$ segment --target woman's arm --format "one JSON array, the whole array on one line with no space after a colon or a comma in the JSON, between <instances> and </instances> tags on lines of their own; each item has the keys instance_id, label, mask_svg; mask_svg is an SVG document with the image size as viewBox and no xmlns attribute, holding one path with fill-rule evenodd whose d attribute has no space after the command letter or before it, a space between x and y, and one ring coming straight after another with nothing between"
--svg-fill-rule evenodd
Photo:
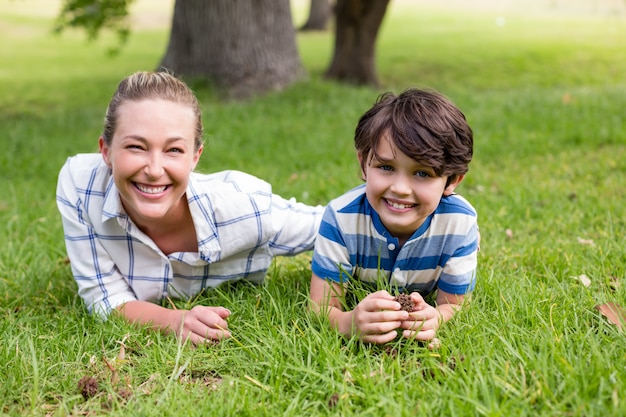
<instances>
[{"instance_id":1,"label":"woman's arm","mask_svg":"<svg viewBox=\"0 0 626 417\"><path fill-rule=\"evenodd\" d=\"M195 345L227 338L232 335L228 330L228 324L226 320L230 316L230 311L222 307L197 306L189 310L170 309L145 301L131 301L119 306L116 310L123 318L130 322L149 326L166 334L174 334L182 343L188 339Z\"/></svg>"}]
</instances>

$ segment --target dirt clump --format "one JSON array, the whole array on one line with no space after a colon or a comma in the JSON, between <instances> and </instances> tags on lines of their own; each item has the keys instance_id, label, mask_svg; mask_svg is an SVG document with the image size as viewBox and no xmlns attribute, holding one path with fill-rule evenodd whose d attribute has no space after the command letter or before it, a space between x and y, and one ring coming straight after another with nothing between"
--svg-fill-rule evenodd
<instances>
[{"instance_id":1,"label":"dirt clump","mask_svg":"<svg viewBox=\"0 0 626 417\"><path fill-rule=\"evenodd\" d=\"M82 395L85 400L95 396L98 392L99 389L98 382L95 377L89 376L85 376L78 381L78 387Z\"/></svg>"},{"instance_id":2,"label":"dirt clump","mask_svg":"<svg viewBox=\"0 0 626 417\"><path fill-rule=\"evenodd\" d=\"M412 312L415 311L415 307L413 301L410 296L409 294L399 294L399 295L395 297L395 301L396 301L401 304L401 309L408 312Z\"/></svg>"}]
</instances>

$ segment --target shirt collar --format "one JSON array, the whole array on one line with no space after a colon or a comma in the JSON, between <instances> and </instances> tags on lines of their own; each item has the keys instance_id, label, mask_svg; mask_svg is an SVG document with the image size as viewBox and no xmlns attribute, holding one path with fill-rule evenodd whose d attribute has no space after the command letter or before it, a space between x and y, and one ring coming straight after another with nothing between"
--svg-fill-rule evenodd
<instances>
[{"instance_id":1,"label":"shirt collar","mask_svg":"<svg viewBox=\"0 0 626 417\"><path fill-rule=\"evenodd\" d=\"M111 219L118 217L128 217L121 203L119 193L115 185L112 175L109 178L106 188L104 191L104 197L102 213L102 221L103 223Z\"/></svg>"},{"instance_id":2,"label":"shirt collar","mask_svg":"<svg viewBox=\"0 0 626 417\"><path fill-rule=\"evenodd\" d=\"M212 202L206 193L200 193L196 190L201 190L202 188L198 183L192 171L186 191L186 195L189 205L190 211L195 228L201 258L208 261L214 261L218 258L221 251L217 229L215 222L214 212L212 208Z\"/></svg>"},{"instance_id":3,"label":"shirt collar","mask_svg":"<svg viewBox=\"0 0 626 417\"><path fill-rule=\"evenodd\" d=\"M211 202L206 194L200 194L196 191L200 189L193 173L191 173L186 193L186 196L188 201L193 222L196 230L196 234L199 247L200 257L205 260L215 260L221 251L215 221L211 207ZM131 221L124 209L119 192L111 175L104 193L104 198L102 214L102 222L104 223L117 217L120 226L127 230L128 223ZM207 199L209 204L203 204L199 201L203 199Z\"/></svg>"}]
</instances>

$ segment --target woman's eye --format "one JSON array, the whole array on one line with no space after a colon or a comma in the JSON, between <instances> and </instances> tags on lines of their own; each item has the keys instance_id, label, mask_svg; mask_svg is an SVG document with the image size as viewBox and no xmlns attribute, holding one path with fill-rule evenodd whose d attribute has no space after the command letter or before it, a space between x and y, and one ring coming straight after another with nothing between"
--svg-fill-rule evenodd
<instances>
[{"instance_id":1,"label":"woman's eye","mask_svg":"<svg viewBox=\"0 0 626 417\"><path fill-rule=\"evenodd\" d=\"M135 144L129 144L131 145L127 145L127 149L136 149L140 150L143 148L139 145Z\"/></svg>"}]
</instances>

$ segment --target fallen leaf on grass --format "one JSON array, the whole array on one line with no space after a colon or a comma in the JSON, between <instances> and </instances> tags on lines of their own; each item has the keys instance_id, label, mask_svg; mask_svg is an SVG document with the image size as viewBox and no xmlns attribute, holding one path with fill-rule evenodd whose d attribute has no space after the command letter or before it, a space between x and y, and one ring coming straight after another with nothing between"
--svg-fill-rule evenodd
<instances>
[{"instance_id":1,"label":"fallen leaf on grass","mask_svg":"<svg viewBox=\"0 0 626 417\"><path fill-rule=\"evenodd\" d=\"M595 306L596 309L599 310L602 315L608 318L610 322L618 326L618 328L623 329L626 322L626 311L624 308L613 302L607 303Z\"/></svg>"},{"instance_id":2,"label":"fallen leaf on grass","mask_svg":"<svg viewBox=\"0 0 626 417\"><path fill-rule=\"evenodd\" d=\"M577 239L579 244L593 246L595 246L595 244L593 240L589 239L585 239L578 237Z\"/></svg>"},{"instance_id":3,"label":"fallen leaf on grass","mask_svg":"<svg viewBox=\"0 0 626 417\"><path fill-rule=\"evenodd\" d=\"M586 287L588 287L591 285L591 281L589 277L585 274L582 274L576 278Z\"/></svg>"}]
</instances>

